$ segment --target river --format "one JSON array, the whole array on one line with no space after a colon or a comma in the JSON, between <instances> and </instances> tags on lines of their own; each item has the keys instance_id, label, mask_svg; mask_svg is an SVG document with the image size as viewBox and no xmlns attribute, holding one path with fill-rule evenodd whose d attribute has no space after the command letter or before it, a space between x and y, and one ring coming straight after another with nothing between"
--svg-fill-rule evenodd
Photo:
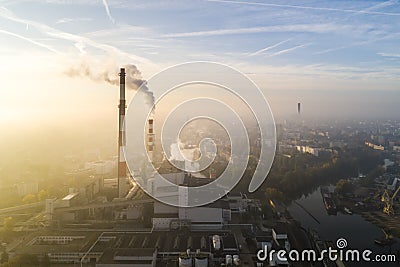
<instances>
[{"instance_id":1,"label":"river","mask_svg":"<svg viewBox=\"0 0 400 267\"><path fill-rule=\"evenodd\" d=\"M372 251L372 255L381 254L396 254L400 247L400 243L398 239L396 244L391 247L382 247L375 244L374 239L383 237L383 233L380 228L365 220L361 215L355 214L352 215L344 214L338 211L337 215L328 215L325 209L319 188L312 193L297 200L297 202L313 215L320 223L316 222L309 214L300 207L294 203L288 207L288 209L293 218L300 222L305 229L315 229L323 240L330 240L336 243L336 239L343 238L347 239L347 249L359 249L363 250L368 249ZM398 263L356 262L343 262L347 266L400 266Z\"/></svg>"}]
</instances>

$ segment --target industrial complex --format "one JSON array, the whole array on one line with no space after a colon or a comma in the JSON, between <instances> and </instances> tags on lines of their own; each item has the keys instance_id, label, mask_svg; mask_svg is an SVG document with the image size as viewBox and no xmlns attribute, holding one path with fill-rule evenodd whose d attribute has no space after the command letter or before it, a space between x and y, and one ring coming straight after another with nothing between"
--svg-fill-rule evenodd
<instances>
[{"instance_id":1,"label":"industrial complex","mask_svg":"<svg viewBox=\"0 0 400 267\"><path fill-rule=\"evenodd\" d=\"M50 198L40 202L0 210L1 215L27 210L37 209L36 215L26 222L18 225L19 231L27 233L6 248L11 256L30 254L39 258L48 257L53 266L94 266L98 267L115 266L199 266L257 266L256 251L265 246L290 248L288 237L281 224L268 229L249 222L245 219L252 216L261 216L261 204L259 200L251 199L242 193L227 194L217 201L201 207L175 207L157 201L147 195L133 178L136 173L130 173L124 156L125 136L124 122L126 105L125 94L125 68L120 71L120 89L118 151L117 164L113 161L98 161L85 164L84 170L74 169L75 177L88 176L87 183L77 188L70 188L68 194L62 198ZM158 171L167 180L178 185L197 186L211 182L216 178L197 177L173 166L165 159L158 164ZM187 203L187 195L182 191L170 191L167 185L160 184L149 176L145 180L146 191L165 196L174 196ZM154 151L155 137L153 119L148 119L146 142L148 151L151 155ZM118 196L110 200L101 193L108 189L117 189ZM102 173L108 173L117 167L118 178L103 178ZM289 265L275 260L269 264ZM176 159L173 165L185 164ZM85 169L92 170L89 175Z\"/></svg>"}]
</instances>

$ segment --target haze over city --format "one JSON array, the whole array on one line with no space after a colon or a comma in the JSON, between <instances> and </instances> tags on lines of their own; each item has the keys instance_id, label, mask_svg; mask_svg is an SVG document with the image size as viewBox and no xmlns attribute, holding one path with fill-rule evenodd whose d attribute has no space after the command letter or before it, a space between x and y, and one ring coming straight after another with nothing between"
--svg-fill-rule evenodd
<instances>
[{"instance_id":1,"label":"haze over city","mask_svg":"<svg viewBox=\"0 0 400 267\"><path fill-rule=\"evenodd\" d=\"M63 120L78 120L84 116L113 118L116 110L108 109L117 99L117 91L109 84L93 81L84 77L68 77L64 72L85 62L99 73L105 68L117 70L120 65L131 63L136 65L146 80L166 67L188 61L205 60L216 61L236 67L253 79L263 91L270 102L273 113L276 117L288 116L295 112L295 105L299 101L304 103L304 116L319 117L392 117L399 112L398 98L399 68L399 25L400 7L396 1L310 1L298 2L284 1L265 3L238 1L195 1L187 2L175 1L167 2L149 1L145 3L113 1L2 1L0 14L1 26L0 32L1 74L1 121L9 123L26 123L39 116L41 121L59 118Z\"/></svg>"},{"instance_id":2,"label":"haze over city","mask_svg":"<svg viewBox=\"0 0 400 267\"><path fill-rule=\"evenodd\" d=\"M100 267L127 266L146 267L177 266L181 267L344 266L397 266L400 261L400 3L396 0L257 0L132 1L124 0L0 0L0 267ZM347 258L365 250L370 251L369 258ZM337 248L333 259L324 252ZM291 258L297 253L308 258Z\"/></svg>"}]
</instances>

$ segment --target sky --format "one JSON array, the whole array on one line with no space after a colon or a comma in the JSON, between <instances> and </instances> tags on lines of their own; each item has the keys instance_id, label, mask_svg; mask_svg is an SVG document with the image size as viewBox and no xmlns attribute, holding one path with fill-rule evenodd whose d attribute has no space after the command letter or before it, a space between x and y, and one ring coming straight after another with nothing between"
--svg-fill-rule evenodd
<instances>
[{"instance_id":1,"label":"sky","mask_svg":"<svg viewBox=\"0 0 400 267\"><path fill-rule=\"evenodd\" d=\"M136 64L145 80L167 67L190 61L213 61L233 66L253 79L265 94L276 117L293 115L296 111L298 101L302 102L305 114L311 117L397 117L400 111L400 3L395 0L384 1L358 0L349 1L339 0L320 1L300 0L232 1L228 0L192 1L54 0L1 0L0 5L0 121L4 126L16 124L65 123L72 121L95 123L106 118L113 118L117 113L118 90L113 85L93 81L84 77L70 77L64 74L67 70L84 62L100 72L102 68L116 68L124 64Z\"/></svg>"}]
</instances>

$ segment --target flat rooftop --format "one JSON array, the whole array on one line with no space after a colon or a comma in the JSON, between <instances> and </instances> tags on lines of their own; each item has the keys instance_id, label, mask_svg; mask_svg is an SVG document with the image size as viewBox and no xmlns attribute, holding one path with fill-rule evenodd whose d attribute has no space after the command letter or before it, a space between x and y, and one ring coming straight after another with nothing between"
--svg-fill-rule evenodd
<instances>
[{"instance_id":1,"label":"flat rooftop","mask_svg":"<svg viewBox=\"0 0 400 267\"><path fill-rule=\"evenodd\" d=\"M148 265L146 264L151 264L154 252L154 249L141 249L119 248L121 249L113 248L109 248L104 251L104 253L99 260L98 264L109 264L113 263L134 264L138 265L139 264Z\"/></svg>"},{"instance_id":2,"label":"flat rooftop","mask_svg":"<svg viewBox=\"0 0 400 267\"><path fill-rule=\"evenodd\" d=\"M135 249L147 252L154 251L157 247L158 253L169 252L178 253L183 252L189 249L193 251L199 250L205 253L211 252L212 248L212 236L216 234L221 236L221 248L230 250L238 248L237 241L233 233L226 231L178 231L153 231L152 233L122 232L80 231L56 231L52 230L51 233L48 231L41 231L30 234L22 243L13 250L19 254L25 253L32 254L40 254L44 251L51 253L58 253L87 252L90 248L92 253L101 253L105 252L109 249L122 252L122 251L135 252ZM78 239L74 239L64 244L57 244L54 242L32 242L30 245L29 242L40 236L84 236L84 238Z\"/></svg>"},{"instance_id":3,"label":"flat rooftop","mask_svg":"<svg viewBox=\"0 0 400 267\"><path fill-rule=\"evenodd\" d=\"M30 234L24 238L24 242L22 242L11 251L20 254L39 254L45 251L51 253L78 252L86 252L90 247L97 239L101 232L92 231L66 231L48 230L44 229ZM71 241L64 244L58 244L55 242L33 242L33 240L41 236L54 237L61 237L65 236L78 237L85 237L83 238L76 238Z\"/></svg>"},{"instance_id":4,"label":"flat rooftop","mask_svg":"<svg viewBox=\"0 0 400 267\"><path fill-rule=\"evenodd\" d=\"M78 196L79 194L79 192L77 192L69 194L62 199L63 200L70 200Z\"/></svg>"}]
</instances>

